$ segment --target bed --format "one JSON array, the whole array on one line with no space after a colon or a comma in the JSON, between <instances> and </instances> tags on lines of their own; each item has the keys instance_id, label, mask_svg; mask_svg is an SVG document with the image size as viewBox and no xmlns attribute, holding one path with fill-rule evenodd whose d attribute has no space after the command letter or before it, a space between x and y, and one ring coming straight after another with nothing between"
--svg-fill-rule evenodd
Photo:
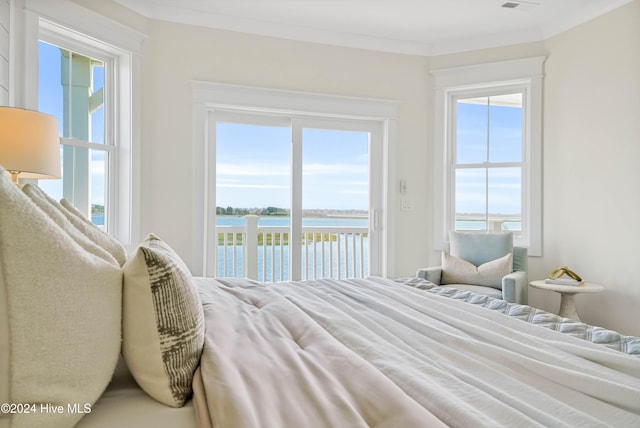
<instances>
[{"instance_id":1,"label":"bed","mask_svg":"<svg viewBox=\"0 0 640 428\"><path fill-rule=\"evenodd\" d=\"M597 426L640 427L640 339L556 316L525 305L518 305L465 291L436 286L419 278L326 279L266 284L242 278L193 278L179 256L160 238L151 234L131 255L82 217L67 201L54 201L33 185L18 189L0 172L0 402L13 404L0 415L0 427L219 427L394 427Z\"/></svg>"}]
</instances>

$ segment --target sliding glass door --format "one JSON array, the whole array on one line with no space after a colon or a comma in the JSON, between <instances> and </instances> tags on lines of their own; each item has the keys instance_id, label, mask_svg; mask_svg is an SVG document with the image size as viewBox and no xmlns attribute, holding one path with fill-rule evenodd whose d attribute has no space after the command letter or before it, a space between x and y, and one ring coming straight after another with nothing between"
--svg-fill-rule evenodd
<instances>
[{"instance_id":1,"label":"sliding glass door","mask_svg":"<svg viewBox=\"0 0 640 428\"><path fill-rule=\"evenodd\" d=\"M215 122L215 173L216 229L214 247L217 253L215 276L247 276L263 281L295 280L326 277L337 278L362 277L380 272L372 268L372 260L379 252L375 217L380 213L381 201L372 187L381 184L380 169L380 124L368 121L262 115L231 112L218 112L213 115Z\"/></svg>"}]
</instances>

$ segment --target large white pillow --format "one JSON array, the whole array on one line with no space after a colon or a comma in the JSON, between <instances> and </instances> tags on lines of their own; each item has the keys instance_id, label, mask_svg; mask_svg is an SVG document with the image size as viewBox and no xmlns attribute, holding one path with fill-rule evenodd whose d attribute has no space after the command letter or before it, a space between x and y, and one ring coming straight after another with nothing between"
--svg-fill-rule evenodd
<instances>
[{"instance_id":1,"label":"large white pillow","mask_svg":"<svg viewBox=\"0 0 640 428\"><path fill-rule=\"evenodd\" d=\"M122 273L119 267L82 248L79 244L9 180L4 171L0 167L0 403L35 403L37 412L31 414L21 413L4 414L0 420L12 428L31 427L73 427L83 415L69 410L67 404L82 403L91 406L101 395L113 375L120 351L121 326ZM63 412L55 414L40 412L40 402L63 406Z\"/></svg>"},{"instance_id":2,"label":"large white pillow","mask_svg":"<svg viewBox=\"0 0 640 428\"><path fill-rule=\"evenodd\" d=\"M512 255L511 253L499 258L477 266L467 261L451 255L443 251L442 254L442 269L441 284L468 284L486 286L501 289L502 285L502 278L506 275L512 272Z\"/></svg>"},{"instance_id":3,"label":"large white pillow","mask_svg":"<svg viewBox=\"0 0 640 428\"><path fill-rule=\"evenodd\" d=\"M92 239L74 225L63 212L57 205L61 205L40 190L37 186L27 183L22 188L23 192L43 211L59 226L64 230L84 249L103 259L116 265L120 266L118 262L112 254L101 246L96 244Z\"/></svg>"},{"instance_id":4,"label":"large white pillow","mask_svg":"<svg viewBox=\"0 0 640 428\"><path fill-rule=\"evenodd\" d=\"M177 254L157 236L150 234L124 266L123 313L123 353L126 363L137 382L151 397L168 406L181 407L192 393L192 379L199 362L204 342L204 321L201 301L189 270Z\"/></svg>"},{"instance_id":5,"label":"large white pillow","mask_svg":"<svg viewBox=\"0 0 640 428\"><path fill-rule=\"evenodd\" d=\"M106 250L116 259L121 267L127 262L127 254L124 245L115 238L101 230L86 217L70 202L66 199L61 199L59 203L51 198L47 197L49 202L58 208L77 229L99 246Z\"/></svg>"}]
</instances>

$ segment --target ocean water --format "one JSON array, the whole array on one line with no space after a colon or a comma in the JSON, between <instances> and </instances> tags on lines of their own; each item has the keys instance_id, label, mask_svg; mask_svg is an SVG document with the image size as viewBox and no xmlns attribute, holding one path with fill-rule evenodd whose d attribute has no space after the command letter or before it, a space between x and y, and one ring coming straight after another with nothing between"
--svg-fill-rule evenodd
<instances>
[{"instance_id":1,"label":"ocean water","mask_svg":"<svg viewBox=\"0 0 640 428\"><path fill-rule=\"evenodd\" d=\"M368 218L344 217L303 217L303 226L317 227L328 226L363 227L368 227ZM278 216L261 216L258 220L258 226L290 226L290 218ZM246 220L241 216L216 216L216 225L221 226L242 226L246 225Z\"/></svg>"},{"instance_id":2,"label":"ocean water","mask_svg":"<svg viewBox=\"0 0 640 428\"><path fill-rule=\"evenodd\" d=\"M303 220L303 226L334 226L357 227L368 227L368 219L356 217L323 217L319 218L313 217L305 217ZM259 218L258 223L259 226L290 226L290 218L277 216L264 216ZM216 216L216 224L220 226L245 226L246 220L241 216ZM456 230L482 230L486 227L484 221L456 221ZM520 230L522 225L518 222L503 222L503 230Z\"/></svg>"},{"instance_id":3,"label":"ocean water","mask_svg":"<svg viewBox=\"0 0 640 428\"><path fill-rule=\"evenodd\" d=\"M456 221L456 230L461 231L465 231L486 230L486 223L483 221ZM517 231L521 230L521 222L504 222L502 225L503 231Z\"/></svg>"},{"instance_id":4,"label":"ocean water","mask_svg":"<svg viewBox=\"0 0 640 428\"><path fill-rule=\"evenodd\" d=\"M303 226L336 226L359 227L364 227L368 226L368 218L362 218L322 217L324 218L303 218ZM261 226L289 226L291 220L287 217L270 216L272 217L260 217L257 223ZM222 226L245 226L246 220L240 216L216 216L216 224ZM458 221L456 224L458 230L480 230L485 228L484 222L468 221ZM520 230L521 226L520 222L505 222L503 226L505 230ZM104 214L96 214L91 216L93 223L97 225L104 225Z\"/></svg>"},{"instance_id":5,"label":"ocean water","mask_svg":"<svg viewBox=\"0 0 640 428\"><path fill-rule=\"evenodd\" d=\"M92 214L91 217L92 223L96 225L103 226L104 224L104 214Z\"/></svg>"}]
</instances>

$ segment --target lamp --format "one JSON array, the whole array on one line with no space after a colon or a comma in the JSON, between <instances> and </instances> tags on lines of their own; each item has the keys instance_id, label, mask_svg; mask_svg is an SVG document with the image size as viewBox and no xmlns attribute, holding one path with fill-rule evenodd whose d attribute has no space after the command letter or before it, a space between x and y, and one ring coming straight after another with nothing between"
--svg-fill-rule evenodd
<instances>
[{"instance_id":1,"label":"lamp","mask_svg":"<svg viewBox=\"0 0 640 428\"><path fill-rule=\"evenodd\" d=\"M18 174L22 178L60 178L61 174L58 129L57 119L52 116L32 110L4 106L0 106L0 164L11 174L13 183L17 184Z\"/></svg>"}]
</instances>

